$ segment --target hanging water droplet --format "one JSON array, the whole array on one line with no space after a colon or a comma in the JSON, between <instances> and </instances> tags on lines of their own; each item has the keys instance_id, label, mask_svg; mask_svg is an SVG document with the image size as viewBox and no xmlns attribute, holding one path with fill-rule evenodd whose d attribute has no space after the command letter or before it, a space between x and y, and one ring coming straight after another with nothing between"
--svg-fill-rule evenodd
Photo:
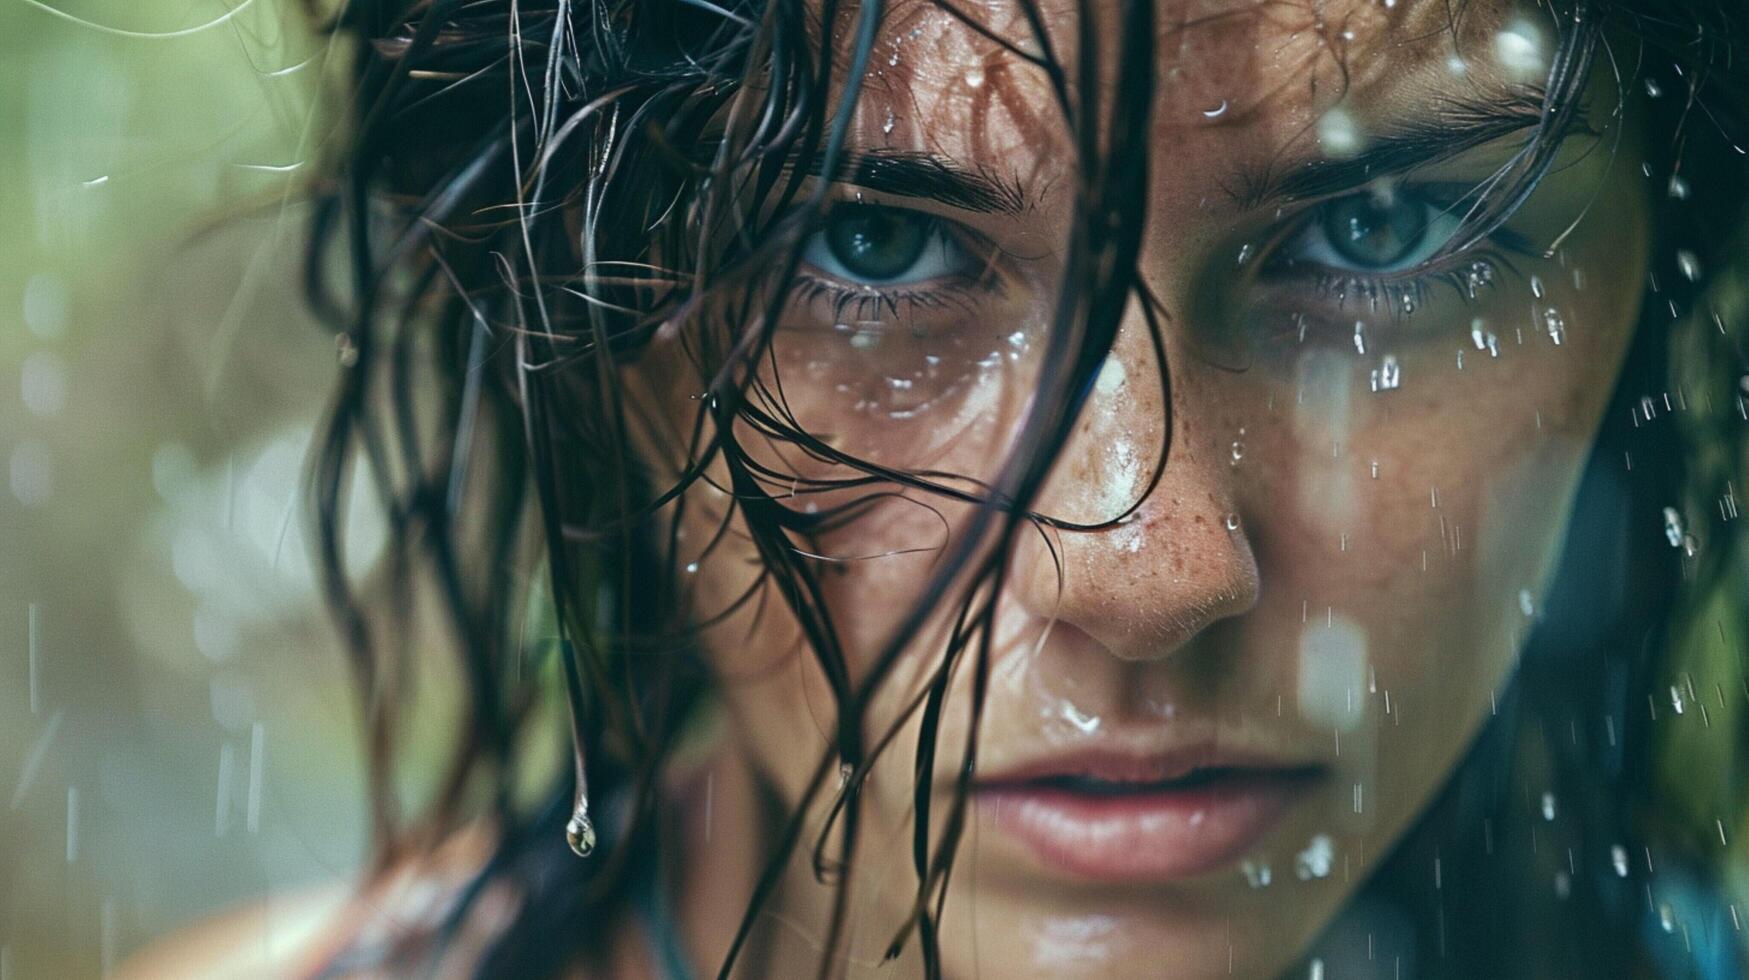
<instances>
[{"instance_id":1,"label":"hanging water droplet","mask_svg":"<svg viewBox=\"0 0 1749 980\"><path fill-rule=\"evenodd\" d=\"M696 574L699 569L699 562L694 561L688 563L685 567L685 572L688 574Z\"/></svg>"},{"instance_id":2,"label":"hanging water droplet","mask_svg":"<svg viewBox=\"0 0 1749 980\"><path fill-rule=\"evenodd\" d=\"M1698 548L1698 541L1690 534L1684 535L1682 546L1686 557L1692 558L1697 554Z\"/></svg>"},{"instance_id":3,"label":"hanging water droplet","mask_svg":"<svg viewBox=\"0 0 1749 980\"><path fill-rule=\"evenodd\" d=\"M1692 283L1698 281L1702 275L1701 265L1698 256L1693 252L1685 249L1676 251L1676 261L1681 274Z\"/></svg>"},{"instance_id":4,"label":"hanging water droplet","mask_svg":"<svg viewBox=\"0 0 1749 980\"><path fill-rule=\"evenodd\" d=\"M883 334L878 323L859 325L857 330L850 337L850 345L859 350L871 350L880 346Z\"/></svg>"},{"instance_id":5,"label":"hanging water droplet","mask_svg":"<svg viewBox=\"0 0 1749 980\"><path fill-rule=\"evenodd\" d=\"M1480 318L1475 318L1471 320L1470 335L1476 350L1483 350L1487 348L1486 322Z\"/></svg>"},{"instance_id":6,"label":"hanging water droplet","mask_svg":"<svg viewBox=\"0 0 1749 980\"><path fill-rule=\"evenodd\" d=\"M1554 821L1556 813L1556 804L1554 795L1550 792L1543 792L1541 799L1541 812L1545 821Z\"/></svg>"},{"instance_id":7,"label":"hanging water droplet","mask_svg":"<svg viewBox=\"0 0 1749 980\"><path fill-rule=\"evenodd\" d=\"M886 112L884 120L881 127L883 134L891 134L895 127L896 123L896 118L893 110L889 108Z\"/></svg>"},{"instance_id":8,"label":"hanging water droplet","mask_svg":"<svg viewBox=\"0 0 1749 980\"><path fill-rule=\"evenodd\" d=\"M1542 317L1545 329L1551 341L1558 346L1562 344L1565 334L1565 322L1563 317L1557 309L1550 307L1545 310Z\"/></svg>"},{"instance_id":9,"label":"hanging water droplet","mask_svg":"<svg viewBox=\"0 0 1749 980\"><path fill-rule=\"evenodd\" d=\"M1230 454L1231 463L1236 466L1242 459L1244 454L1244 447L1242 441L1236 439L1232 444Z\"/></svg>"},{"instance_id":10,"label":"hanging water droplet","mask_svg":"<svg viewBox=\"0 0 1749 980\"><path fill-rule=\"evenodd\" d=\"M1498 358L1499 354L1499 341L1497 335L1492 332L1488 332L1485 336L1485 344L1491 358Z\"/></svg>"},{"instance_id":11,"label":"hanging water droplet","mask_svg":"<svg viewBox=\"0 0 1749 980\"><path fill-rule=\"evenodd\" d=\"M1663 511L1664 527L1667 539L1671 547L1681 547L1685 532L1685 523L1679 511L1671 507L1665 507Z\"/></svg>"},{"instance_id":12,"label":"hanging water droplet","mask_svg":"<svg viewBox=\"0 0 1749 980\"><path fill-rule=\"evenodd\" d=\"M1401 311L1405 316L1415 314L1417 307L1417 301L1413 292L1409 290L1402 291L1399 302Z\"/></svg>"},{"instance_id":13,"label":"hanging water droplet","mask_svg":"<svg viewBox=\"0 0 1749 980\"><path fill-rule=\"evenodd\" d=\"M1627 853L1624 847L1618 844L1611 847L1611 859L1613 868L1618 877L1626 878L1629 870Z\"/></svg>"},{"instance_id":14,"label":"hanging water droplet","mask_svg":"<svg viewBox=\"0 0 1749 980\"><path fill-rule=\"evenodd\" d=\"M1675 921L1674 912L1671 906L1667 903L1661 903L1658 910L1660 925L1663 930L1667 933L1673 933L1675 928Z\"/></svg>"},{"instance_id":15,"label":"hanging water droplet","mask_svg":"<svg viewBox=\"0 0 1749 980\"><path fill-rule=\"evenodd\" d=\"M565 828L567 842L574 853L579 857L587 857L594 851L597 841L596 831L587 813L587 801L579 801Z\"/></svg>"},{"instance_id":16,"label":"hanging water droplet","mask_svg":"<svg viewBox=\"0 0 1749 980\"><path fill-rule=\"evenodd\" d=\"M1254 889L1259 889L1268 886L1272 880L1272 872L1270 866L1266 863L1254 863L1248 860L1241 863L1241 870L1249 886Z\"/></svg>"},{"instance_id":17,"label":"hanging water droplet","mask_svg":"<svg viewBox=\"0 0 1749 980\"><path fill-rule=\"evenodd\" d=\"M1364 355L1366 353L1365 330L1365 325L1363 321L1355 321L1353 340L1357 353Z\"/></svg>"},{"instance_id":18,"label":"hanging water droplet","mask_svg":"<svg viewBox=\"0 0 1749 980\"><path fill-rule=\"evenodd\" d=\"M1686 697L1681 687L1673 684L1669 689L1673 711L1678 715L1684 714L1686 706Z\"/></svg>"},{"instance_id":19,"label":"hanging water droplet","mask_svg":"<svg viewBox=\"0 0 1749 980\"><path fill-rule=\"evenodd\" d=\"M1375 392L1393 390L1397 389L1400 384L1400 366L1394 355L1386 354L1382 360L1379 368L1374 369L1371 373L1371 390Z\"/></svg>"},{"instance_id":20,"label":"hanging water droplet","mask_svg":"<svg viewBox=\"0 0 1749 980\"><path fill-rule=\"evenodd\" d=\"M1241 245L1237 256L1236 265L1242 267L1246 265L1253 256L1254 252L1254 246L1250 243L1246 243Z\"/></svg>"},{"instance_id":21,"label":"hanging water droplet","mask_svg":"<svg viewBox=\"0 0 1749 980\"><path fill-rule=\"evenodd\" d=\"M1544 283L1539 275L1533 274L1530 278L1530 286L1534 297L1539 299L1544 297L1545 293Z\"/></svg>"},{"instance_id":22,"label":"hanging water droplet","mask_svg":"<svg viewBox=\"0 0 1749 980\"><path fill-rule=\"evenodd\" d=\"M1648 96L1652 98L1659 98L1662 94L1662 90L1660 84L1654 79L1648 78L1644 80L1644 87Z\"/></svg>"},{"instance_id":23,"label":"hanging water droplet","mask_svg":"<svg viewBox=\"0 0 1749 980\"><path fill-rule=\"evenodd\" d=\"M1678 175L1672 175L1668 183L1667 190L1669 197L1675 200L1687 200L1691 192L1690 186L1684 178Z\"/></svg>"},{"instance_id":24,"label":"hanging water droplet","mask_svg":"<svg viewBox=\"0 0 1749 980\"><path fill-rule=\"evenodd\" d=\"M1296 855L1295 864L1295 874L1301 880L1322 879L1330 874L1334 856L1333 840L1328 836L1321 833L1311 838L1307 847Z\"/></svg>"}]
</instances>

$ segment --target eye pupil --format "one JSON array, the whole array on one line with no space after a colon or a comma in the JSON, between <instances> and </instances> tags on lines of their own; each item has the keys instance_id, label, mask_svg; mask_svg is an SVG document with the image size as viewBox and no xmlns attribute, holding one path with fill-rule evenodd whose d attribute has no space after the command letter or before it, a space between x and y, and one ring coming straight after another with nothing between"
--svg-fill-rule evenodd
<instances>
[{"instance_id":1,"label":"eye pupil","mask_svg":"<svg viewBox=\"0 0 1749 980\"><path fill-rule=\"evenodd\" d=\"M1421 245L1428 232L1427 208L1421 202L1400 197L1382 201L1371 194L1358 194L1333 202L1325 207L1323 218L1325 234L1332 248L1347 261L1364 268L1385 268L1397 264Z\"/></svg>"},{"instance_id":2,"label":"eye pupil","mask_svg":"<svg viewBox=\"0 0 1749 980\"><path fill-rule=\"evenodd\" d=\"M835 208L827 217L825 238L832 255L848 271L868 281L883 281L898 278L921 258L929 242L932 230L926 217L894 209L863 205L849 205Z\"/></svg>"}]
</instances>

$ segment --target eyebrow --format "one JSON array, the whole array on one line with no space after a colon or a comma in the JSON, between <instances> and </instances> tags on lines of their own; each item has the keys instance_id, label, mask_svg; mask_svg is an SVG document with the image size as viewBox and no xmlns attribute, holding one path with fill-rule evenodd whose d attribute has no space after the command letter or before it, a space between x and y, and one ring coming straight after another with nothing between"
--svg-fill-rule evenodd
<instances>
[{"instance_id":1,"label":"eyebrow","mask_svg":"<svg viewBox=\"0 0 1749 980\"><path fill-rule=\"evenodd\" d=\"M1018 214L1031 209L1032 203L1019 180L1001 178L987 168L966 166L949 158L922 152L882 149L846 150L841 156L830 179L876 192L912 198L933 200L946 206L979 213ZM812 176L823 176L823 161L816 157L808 162L807 171Z\"/></svg>"},{"instance_id":2,"label":"eyebrow","mask_svg":"<svg viewBox=\"0 0 1749 980\"><path fill-rule=\"evenodd\" d=\"M1452 158L1500 138L1538 126L1544 119L1544 95L1538 90L1523 90L1499 101L1443 99L1425 116L1396 125L1370 138L1365 148L1351 157L1306 159L1282 164L1279 159L1264 167L1240 173L1228 193L1247 211L1272 203L1331 196L1366 186L1379 178ZM878 148L844 151L830 179L876 192L929 201L971 212L1017 215L1035 207L1024 186L1017 178L1002 178L987 168L967 166L951 158L924 152ZM807 162L806 173L823 177L824 162L817 156ZM1574 130L1590 131L1581 114L1572 121Z\"/></svg>"},{"instance_id":3,"label":"eyebrow","mask_svg":"<svg viewBox=\"0 0 1749 980\"><path fill-rule=\"evenodd\" d=\"M1383 132L1369 136L1367 147L1350 157L1305 159L1241 174L1229 191L1241 208L1254 209L1275 202L1286 202L1331 196L1361 188L1383 176L1396 175L1452 158L1500 138L1538 126L1544 120L1544 96L1540 91L1526 90L1499 101L1441 100L1424 116L1398 124ZM1575 114L1570 131L1591 132L1582 114Z\"/></svg>"}]
</instances>

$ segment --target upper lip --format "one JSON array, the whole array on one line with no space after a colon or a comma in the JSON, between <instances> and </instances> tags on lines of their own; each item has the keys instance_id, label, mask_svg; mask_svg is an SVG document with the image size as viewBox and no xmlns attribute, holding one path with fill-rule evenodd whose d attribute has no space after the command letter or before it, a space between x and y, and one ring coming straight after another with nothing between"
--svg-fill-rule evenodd
<instances>
[{"instance_id":1,"label":"upper lip","mask_svg":"<svg viewBox=\"0 0 1749 980\"><path fill-rule=\"evenodd\" d=\"M1309 773L1324 767L1318 760L1295 760L1276 753L1226 746L1208 742L1150 751L1136 751L1123 748L1089 746L979 774L973 787L986 790L1016 787L1051 779L1078 778L1111 783L1148 784L1180 779L1203 770L1243 770L1260 773L1277 772L1286 775Z\"/></svg>"}]
</instances>

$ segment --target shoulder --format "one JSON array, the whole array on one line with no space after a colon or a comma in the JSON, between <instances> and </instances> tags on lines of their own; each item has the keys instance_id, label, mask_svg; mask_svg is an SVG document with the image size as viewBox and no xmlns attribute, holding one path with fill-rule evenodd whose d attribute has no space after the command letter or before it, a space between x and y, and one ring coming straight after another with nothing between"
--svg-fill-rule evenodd
<instances>
[{"instance_id":1,"label":"shoulder","mask_svg":"<svg viewBox=\"0 0 1749 980\"><path fill-rule=\"evenodd\" d=\"M387 949L436 925L491 851L491 837L480 831L466 831L431 852L364 883L341 881L263 898L179 930L130 957L114 975L120 980L207 980L279 978L303 980L318 974L341 954L364 949ZM373 973L369 964L359 964L358 973Z\"/></svg>"},{"instance_id":2,"label":"shoulder","mask_svg":"<svg viewBox=\"0 0 1749 980\"><path fill-rule=\"evenodd\" d=\"M307 976L329 944L323 940L332 933L355 890L339 884L267 899L198 923L150 946L126 962L115 976L120 980L207 980Z\"/></svg>"}]
</instances>

